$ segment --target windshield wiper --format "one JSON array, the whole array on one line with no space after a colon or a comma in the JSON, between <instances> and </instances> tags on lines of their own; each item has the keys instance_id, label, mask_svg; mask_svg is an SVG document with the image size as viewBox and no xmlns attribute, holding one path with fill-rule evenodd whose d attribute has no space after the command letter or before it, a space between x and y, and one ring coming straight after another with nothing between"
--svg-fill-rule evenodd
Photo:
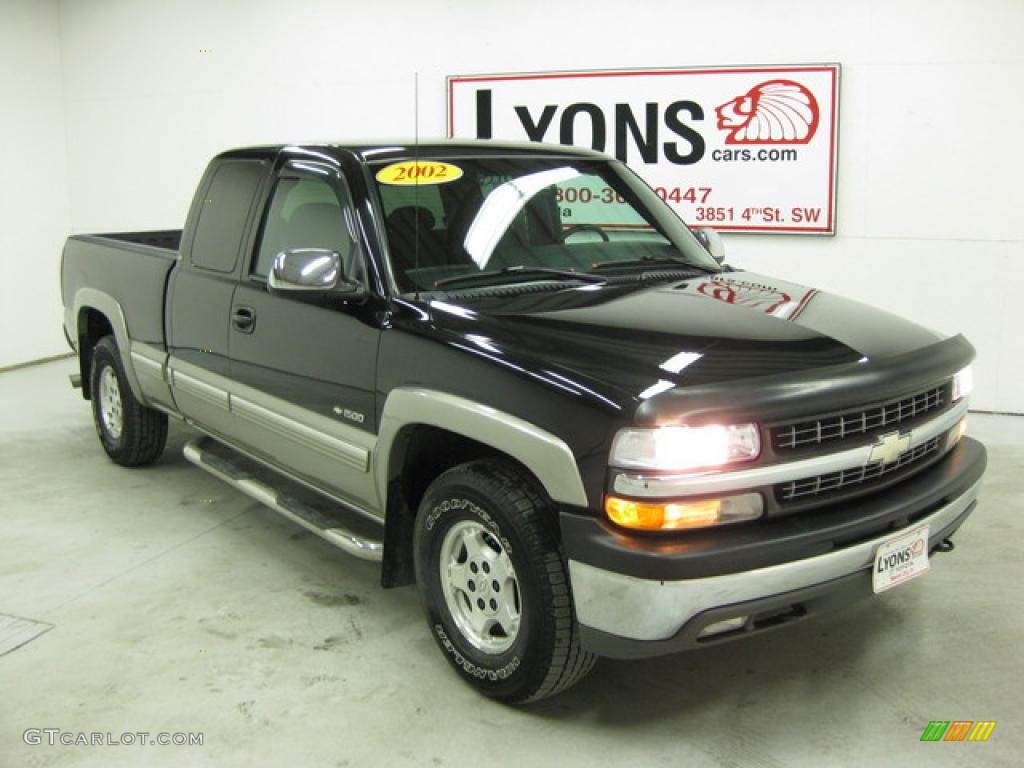
<instances>
[{"instance_id":1,"label":"windshield wiper","mask_svg":"<svg viewBox=\"0 0 1024 768\"><path fill-rule=\"evenodd\" d=\"M662 256L646 255L639 258L616 260L610 260L593 264L590 270L591 273L616 267L645 266L656 264L674 264L706 272L714 272L709 268L689 261L682 257L674 256Z\"/></svg>"},{"instance_id":2,"label":"windshield wiper","mask_svg":"<svg viewBox=\"0 0 1024 768\"><path fill-rule=\"evenodd\" d=\"M605 278L585 272L547 267L538 267L522 265L515 265L496 270L489 270L450 277L435 281L434 287L439 288L464 282L469 283L509 275L531 277L536 275L563 280L575 280L593 283L605 283Z\"/></svg>"}]
</instances>

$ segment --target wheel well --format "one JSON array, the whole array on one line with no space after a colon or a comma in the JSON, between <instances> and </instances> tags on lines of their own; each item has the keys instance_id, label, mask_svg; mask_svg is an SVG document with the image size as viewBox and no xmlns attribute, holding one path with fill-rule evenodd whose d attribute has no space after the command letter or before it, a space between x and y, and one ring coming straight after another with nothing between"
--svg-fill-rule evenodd
<instances>
[{"instance_id":1,"label":"wheel well","mask_svg":"<svg viewBox=\"0 0 1024 768\"><path fill-rule=\"evenodd\" d=\"M83 307L79 312L77 328L79 359L82 387L82 394L85 399L91 399L89 374L90 374L92 356L95 346L103 337L113 334L113 328L107 317L98 310L88 307Z\"/></svg>"},{"instance_id":2,"label":"wheel well","mask_svg":"<svg viewBox=\"0 0 1024 768\"><path fill-rule=\"evenodd\" d=\"M543 487L534 474L523 464L507 454L493 447L450 431L429 425L409 425L396 436L389 458L388 470L389 474L382 583L386 587L400 586L414 583L412 538L417 509L429 485L443 472L455 466L481 458L502 458L517 466L522 472L534 479L539 492L546 497Z\"/></svg>"}]
</instances>

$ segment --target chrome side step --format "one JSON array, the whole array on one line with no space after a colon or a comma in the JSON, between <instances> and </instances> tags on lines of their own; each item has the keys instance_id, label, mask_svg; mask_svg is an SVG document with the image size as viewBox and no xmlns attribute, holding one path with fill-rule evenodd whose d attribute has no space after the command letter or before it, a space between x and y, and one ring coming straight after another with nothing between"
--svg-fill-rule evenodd
<instances>
[{"instance_id":1,"label":"chrome side step","mask_svg":"<svg viewBox=\"0 0 1024 768\"><path fill-rule=\"evenodd\" d=\"M199 437L184 445L183 454L188 461L352 555L361 559L378 562L382 561L383 545L373 534L382 535L383 531L370 529L379 527L334 502L324 498L208 437Z\"/></svg>"}]
</instances>

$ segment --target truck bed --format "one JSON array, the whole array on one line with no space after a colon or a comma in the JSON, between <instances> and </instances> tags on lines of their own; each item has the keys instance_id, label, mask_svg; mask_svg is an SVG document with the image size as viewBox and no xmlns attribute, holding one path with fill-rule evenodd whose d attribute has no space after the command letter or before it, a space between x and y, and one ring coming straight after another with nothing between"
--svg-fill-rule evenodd
<instances>
[{"instance_id":1,"label":"truck bed","mask_svg":"<svg viewBox=\"0 0 1024 768\"><path fill-rule=\"evenodd\" d=\"M73 311L76 295L83 289L100 291L114 298L122 306L131 339L161 347L165 344L163 308L169 274L179 255L178 248L182 234L182 230L160 230L156 231L74 235L67 240L63 253L62 276L62 289L65 308ZM66 315L66 323L72 319Z\"/></svg>"},{"instance_id":2,"label":"truck bed","mask_svg":"<svg viewBox=\"0 0 1024 768\"><path fill-rule=\"evenodd\" d=\"M176 229L174 230L163 230L101 234L97 235L84 235L79 237L110 239L133 244L149 246L156 248L174 251L179 251L183 230Z\"/></svg>"}]
</instances>

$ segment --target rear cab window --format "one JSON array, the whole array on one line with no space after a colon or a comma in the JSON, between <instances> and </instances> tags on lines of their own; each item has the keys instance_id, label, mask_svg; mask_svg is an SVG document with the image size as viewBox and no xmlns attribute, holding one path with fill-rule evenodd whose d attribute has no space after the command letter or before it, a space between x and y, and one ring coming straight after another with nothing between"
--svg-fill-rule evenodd
<instances>
[{"instance_id":1,"label":"rear cab window","mask_svg":"<svg viewBox=\"0 0 1024 768\"><path fill-rule=\"evenodd\" d=\"M204 190L201 207L191 246L191 264L201 269L222 273L230 273L234 271L247 229L248 218L266 169L265 163L257 160L229 159L219 162Z\"/></svg>"}]
</instances>

